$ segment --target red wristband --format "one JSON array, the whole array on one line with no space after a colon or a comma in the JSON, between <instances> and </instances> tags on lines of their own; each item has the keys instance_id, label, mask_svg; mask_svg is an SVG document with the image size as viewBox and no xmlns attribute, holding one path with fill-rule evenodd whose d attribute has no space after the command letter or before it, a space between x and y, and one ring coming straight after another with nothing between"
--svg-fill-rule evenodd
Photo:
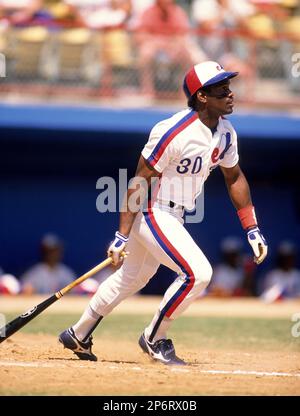
<instances>
[{"instance_id":1,"label":"red wristband","mask_svg":"<svg viewBox=\"0 0 300 416\"><path fill-rule=\"evenodd\" d=\"M237 213L241 222L243 228L246 229L253 226L257 226L257 221L254 206L250 205L247 206L238 210Z\"/></svg>"}]
</instances>

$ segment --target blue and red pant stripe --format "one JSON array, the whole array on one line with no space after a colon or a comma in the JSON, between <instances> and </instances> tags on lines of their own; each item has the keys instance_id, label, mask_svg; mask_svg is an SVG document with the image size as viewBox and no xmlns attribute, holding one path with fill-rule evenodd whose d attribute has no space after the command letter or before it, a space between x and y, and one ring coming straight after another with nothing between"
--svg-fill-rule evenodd
<instances>
[{"instance_id":1,"label":"blue and red pant stripe","mask_svg":"<svg viewBox=\"0 0 300 416\"><path fill-rule=\"evenodd\" d=\"M161 247L175 263L179 266L182 271L186 275L186 279L180 287L175 293L169 300L161 311L158 319L149 338L149 340L151 343L162 320L165 316L170 317L175 310L185 298L190 291L194 285L195 280L192 269L187 262L176 249L167 238L162 231L159 226L155 218L152 210L149 204L148 211L144 215L146 221L154 237L158 243Z\"/></svg>"}]
</instances>

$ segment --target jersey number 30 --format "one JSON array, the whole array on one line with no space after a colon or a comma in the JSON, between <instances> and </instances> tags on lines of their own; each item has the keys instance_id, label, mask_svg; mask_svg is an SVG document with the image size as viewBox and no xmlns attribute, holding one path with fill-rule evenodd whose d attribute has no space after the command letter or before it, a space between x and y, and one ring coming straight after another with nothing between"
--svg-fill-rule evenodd
<instances>
[{"instance_id":1,"label":"jersey number 30","mask_svg":"<svg viewBox=\"0 0 300 416\"><path fill-rule=\"evenodd\" d=\"M188 158L183 159L180 161L180 165L177 166L177 172L181 174L184 174L190 171L191 171L192 174L196 174L200 172L202 165L202 159L199 155L198 157L196 157L194 161Z\"/></svg>"}]
</instances>

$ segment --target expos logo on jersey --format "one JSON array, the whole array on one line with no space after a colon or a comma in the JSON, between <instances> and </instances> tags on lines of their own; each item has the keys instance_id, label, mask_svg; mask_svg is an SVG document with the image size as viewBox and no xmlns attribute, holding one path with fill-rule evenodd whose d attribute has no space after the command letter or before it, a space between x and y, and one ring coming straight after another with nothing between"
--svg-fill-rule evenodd
<instances>
[{"instance_id":1,"label":"expos logo on jersey","mask_svg":"<svg viewBox=\"0 0 300 416\"><path fill-rule=\"evenodd\" d=\"M219 161L220 161L225 158L224 157L227 151L228 151L232 144L231 143L231 133L229 132L225 132L227 133L222 133L220 141L219 146L215 147L211 155L211 161L213 165L213 166L210 167L210 170L212 170L216 167L217 167Z\"/></svg>"},{"instance_id":2,"label":"expos logo on jersey","mask_svg":"<svg viewBox=\"0 0 300 416\"><path fill-rule=\"evenodd\" d=\"M231 132L221 133L220 141L217 147L215 147L211 154L211 160L212 166L208 169L212 170L218 166L218 162L222 160L227 152L231 146ZM191 174L195 174L199 173L202 167L202 156L197 156L194 160L187 158L182 159L176 169L178 173L183 174L190 172Z\"/></svg>"}]
</instances>

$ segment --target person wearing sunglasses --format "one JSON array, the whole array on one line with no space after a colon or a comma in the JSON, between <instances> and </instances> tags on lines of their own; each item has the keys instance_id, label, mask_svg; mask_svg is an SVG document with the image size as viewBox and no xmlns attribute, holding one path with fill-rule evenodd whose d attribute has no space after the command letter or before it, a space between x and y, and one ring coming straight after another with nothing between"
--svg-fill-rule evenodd
<instances>
[{"instance_id":1,"label":"person wearing sunglasses","mask_svg":"<svg viewBox=\"0 0 300 416\"><path fill-rule=\"evenodd\" d=\"M229 194L254 253L254 262L261 263L267 255L267 244L258 227L248 183L239 165L237 135L232 125L224 116L233 113L234 97L229 81L239 73L227 72L217 62L206 61L192 67L185 76L183 86L188 102L188 108L156 124L152 129L140 156L135 177L127 191L120 215L119 229L115 233L115 237L107 251L116 266L121 263L121 267L101 283L79 321L74 325L60 334L59 339L65 348L72 350L80 359L96 361L97 357L92 352L92 333L100 322L124 299L142 289L155 274L161 263L178 275L166 291L154 316L141 335L138 342L141 349L153 359L167 365L185 365L185 361L176 355L173 341L166 335L172 324L187 308L196 299L202 294L211 280L212 268L208 259L184 226L186 219L186 211L191 212L195 207L197 198L201 193L204 183L212 170L219 166L223 173ZM198 223L204 218L200 214Z\"/></svg>"}]
</instances>

